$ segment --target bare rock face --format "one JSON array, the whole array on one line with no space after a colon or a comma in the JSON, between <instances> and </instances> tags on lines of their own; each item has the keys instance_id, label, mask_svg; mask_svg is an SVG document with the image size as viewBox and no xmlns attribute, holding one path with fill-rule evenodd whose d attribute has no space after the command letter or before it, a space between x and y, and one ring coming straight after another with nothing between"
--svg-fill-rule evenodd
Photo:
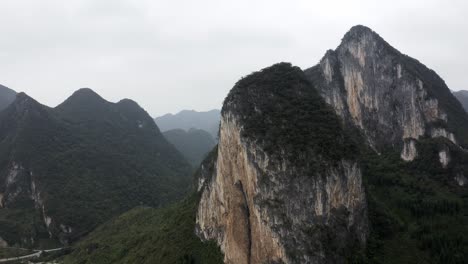
<instances>
[{"instance_id":1,"label":"bare rock face","mask_svg":"<svg viewBox=\"0 0 468 264\"><path fill-rule=\"evenodd\" d=\"M403 149L401 154L401 158L406 161L411 161L415 159L417 157L416 142L414 139L410 139L404 141Z\"/></svg>"},{"instance_id":2,"label":"bare rock face","mask_svg":"<svg viewBox=\"0 0 468 264\"><path fill-rule=\"evenodd\" d=\"M466 145L466 136L461 133L460 123L465 123L467 119L461 107L443 81L437 74L415 60L401 53L392 47L376 33L363 26L355 26L344 37L337 49L328 51L318 65L306 70L306 74L319 90L322 96L345 121L360 128L369 143L377 152L381 152L385 148L390 147L399 149L402 159L410 161L418 155L415 141L423 137L441 137L446 138L455 144Z\"/></svg>"},{"instance_id":3,"label":"bare rock face","mask_svg":"<svg viewBox=\"0 0 468 264\"><path fill-rule=\"evenodd\" d=\"M197 234L202 240L216 240L225 255L225 263L241 264L254 263L345 263L346 255L364 244L368 233L366 202L359 165L346 152L346 138L342 138L340 121L310 85L301 70L288 64L278 64L243 79L233 88L225 102L222 112L219 143L216 157L210 162L202 164L202 172L198 181L201 198L197 215ZM329 152L320 150L319 143L327 144L326 136L331 136L330 142L337 142L335 157ZM286 137L297 131L304 132L293 139Z\"/></svg>"}]
</instances>

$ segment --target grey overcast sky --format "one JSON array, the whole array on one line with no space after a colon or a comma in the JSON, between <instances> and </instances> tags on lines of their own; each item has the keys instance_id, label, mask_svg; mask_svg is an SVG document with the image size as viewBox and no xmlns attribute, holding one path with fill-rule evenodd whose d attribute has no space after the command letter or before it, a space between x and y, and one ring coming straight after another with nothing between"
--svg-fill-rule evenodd
<instances>
[{"instance_id":1,"label":"grey overcast sky","mask_svg":"<svg viewBox=\"0 0 468 264\"><path fill-rule=\"evenodd\" d=\"M468 0L395 0L389 1L315 0L230 0L166 0L0 0L0 83L18 91L23 91L42 103L51 106L57 105L79 88L90 87L109 101L117 101L123 98L132 98L154 116L185 109L206 110L220 107L229 90L240 77L280 61L288 61L304 69L316 64L327 50L335 48L346 31L355 24L362 24L372 28L397 49L419 60L439 73L453 90L468 89L466 50L468 46Z\"/></svg>"}]
</instances>

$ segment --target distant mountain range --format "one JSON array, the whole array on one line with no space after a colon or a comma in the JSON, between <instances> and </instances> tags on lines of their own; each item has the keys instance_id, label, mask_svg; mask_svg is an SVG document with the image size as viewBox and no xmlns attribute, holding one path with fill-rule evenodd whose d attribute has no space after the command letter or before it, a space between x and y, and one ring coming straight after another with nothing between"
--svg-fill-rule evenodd
<instances>
[{"instance_id":1,"label":"distant mountain range","mask_svg":"<svg viewBox=\"0 0 468 264\"><path fill-rule=\"evenodd\" d=\"M135 101L124 99L117 103L108 102L90 89L80 89L59 106L52 108L42 105L24 93L19 93L13 101L0 114L0 240L9 245L40 247L45 242L67 244L74 241L105 221L136 206L143 205L159 207L182 197L190 187L192 170L185 158L164 137L150 116Z\"/></svg>"},{"instance_id":2,"label":"distant mountain range","mask_svg":"<svg viewBox=\"0 0 468 264\"><path fill-rule=\"evenodd\" d=\"M154 119L159 128L164 132L173 129L182 129L187 131L192 128L200 129L204 130L208 132L216 139L218 134L220 117L220 110L214 108L214 110L203 112L199 112L192 110L184 110L176 114L168 114L158 117Z\"/></svg>"},{"instance_id":3,"label":"distant mountain range","mask_svg":"<svg viewBox=\"0 0 468 264\"><path fill-rule=\"evenodd\" d=\"M464 90L460 90L453 93L455 96L461 103L465 110L466 111L468 112L468 91Z\"/></svg>"},{"instance_id":4,"label":"distant mountain range","mask_svg":"<svg viewBox=\"0 0 468 264\"><path fill-rule=\"evenodd\" d=\"M167 140L175 146L184 156L191 164L194 168L198 168L201 162L205 157L208 152L212 150L216 143L214 139L211 134L204 130L192 128L187 131L180 129L174 129L163 132L163 134Z\"/></svg>"}]
</instances>

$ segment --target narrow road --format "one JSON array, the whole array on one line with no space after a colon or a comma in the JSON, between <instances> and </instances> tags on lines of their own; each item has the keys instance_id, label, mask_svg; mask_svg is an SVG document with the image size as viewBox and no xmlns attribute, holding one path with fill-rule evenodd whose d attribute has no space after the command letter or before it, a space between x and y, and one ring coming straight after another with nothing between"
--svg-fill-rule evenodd
<instances>
[{"instance_id":1,"label":"narrow road","mask_svg":"<svg viewBox=\"0 0 468 264\"><path fill-rule=\"evenodd\" d=\"M11 261L15 261L19 260L32 258L36 257L40 257L44 252L48 253L49 252L59 251L65 248L63 248L64 247L60 248L51 249L43 250L32 250L35 251L34 253L22 256L16 257L6 258L0 259L0 263L8 262Z\"/></svg>"}]
</instances>

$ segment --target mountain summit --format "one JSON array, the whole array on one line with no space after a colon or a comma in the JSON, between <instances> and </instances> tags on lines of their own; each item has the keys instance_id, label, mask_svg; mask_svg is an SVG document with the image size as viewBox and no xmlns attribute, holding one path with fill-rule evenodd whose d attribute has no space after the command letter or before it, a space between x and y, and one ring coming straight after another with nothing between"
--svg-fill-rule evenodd
<instances>
[{"instance_id":1,"label":"mountain summit","mask_svg":"<svg viewBox=\"0 0 468 264\"><path fill-rule=\"evenodd\" d=\"M428 137L442 137L465 148L468 148L468 117L459 103L450 91L443 80L434 72L416 60L399 52L391 46L376 33L367 27L361 26L354 26L344 37L337 49L328 51L318 65L304 71L323 97L345 121L358 127L364 134L369 144L379 152L389 146L400 149L402 158L406 160L413 160L418 154L416 147L416 141L421 138Z\"/></svg>"},{"instance_id":2,"label":"mountain summit","mask_svg":"<svg viewBox=\"0 0 468 264\"><path fill-rule=\"evenodd\" d=\"M81 89L56 108L50 108L42 105L23 93L18 94L15 99L0 115L0 235L7 244L39 247L47 239L64 244L72 242L86 234L99 224L114 216L139 205L145 205L159 207L182 197L190 185L191 168L182 156L171 144L167 142L149 115L132 100L124 100L118 103L108 102L90 89Z\"/></svg>"}]
</instances>

